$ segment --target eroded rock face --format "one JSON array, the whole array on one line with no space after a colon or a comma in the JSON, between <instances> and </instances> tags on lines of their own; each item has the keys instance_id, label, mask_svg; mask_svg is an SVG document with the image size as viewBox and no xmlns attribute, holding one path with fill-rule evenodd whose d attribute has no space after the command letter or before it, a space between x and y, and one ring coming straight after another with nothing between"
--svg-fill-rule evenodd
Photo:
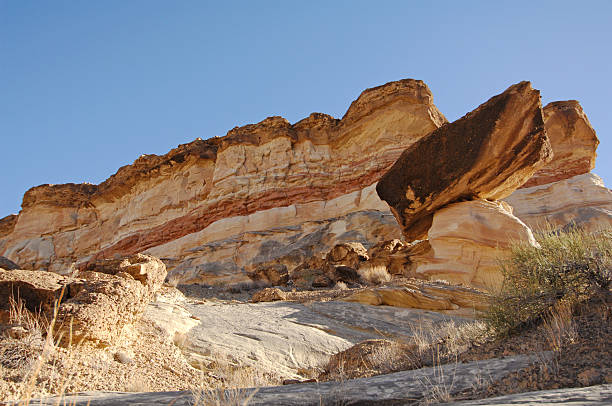
<instances>
[{"instance_id":1,"label":"eroded rock face","mask_svg":"<svg viewBox=\"0 0 612 406\"><path fill-rule=\"evenodd\" d=\"M475 200L452 204L436 212L434 216L432 225L428 232L428 241L432 250L410 257L416 264L416 273L431 279L439 279L487 289L494 289L499 286L502 280L498 261L506 255L512 242L523 241L536 247L537 243L530 229L512 213L512 208L506 203L498 201Z\"/></svg>"},{"instance_id":2,"label":"eroded rock face","mask_svg":"<svg viewBox=\"0 0 612 406\"><path fill-rule=\"evenodd\" d=\"M6 270L0 269L0 309L5 310L9 310L10 302L9 298L16 300L22 300L26 308L33 313L43 312L44 313L51 313L57 300L62 296L62 288L71 282L69 279L55 273L41 271L19 270ZM68 292L64 293L68 296Z\"/></svg>"},{"instance_id":3,"label":"eroded rock face","mask_svg":"<svg viewBox=\"0 0 612 406\"><path fill-rule=\"evenodd\" d=\"M74 342L84 339L95 341L104 344L109 344L116 340L125 326L129 325L141 317L148 303L152 301L154 294L161 286L166 276L165 265L159 259L146 255L139 254L119 260L105 260L89 265L88 270L78 273L82 281L70 285L71 297L60 305L58 317L67 333L69 331L72 337L64 336L63 341L70 339Z\"/></svg>"},{"instance_id":4,"label":"eroded rock face","mask_svg":"<svg viewBox=\"0 0 612 406\"><path fill-rule=\"evenodd\" d=\"M376 188L379 196L388 203L401 226L405 237L410 241L423 238L430 227L436 210L450 203L466 199L500 199L506 197L523 184L541 167L552 159L552 149L545 133L539 91L532 89L530 82L522 82L512 86L503 93L492 98L467 115L434 131L405 150L399 159L381 179Z\"/></svg>"},{"instance_id":5,"label":"eroded rock face","mask_svg":"<svg viewBox=\"0 0 612 406\"><path fill-rule=\"evenodd\" d=\"M551 228L562 229L573 226L577 226L592 232L612 227L612 191L605 186L601 178L591 172L543 185L520 189L504 200L514 208L514 214L534 230Z\"/></svg>"},{"instance_id":6,"label":"eroded rock face","mask_svg":"<svg viewBox=\"0 0 612 406\"><path fill-rule=\"evenodd\" d=\"M593 128L578 101L577 100L551 102L543 109L545 128L554 153L553 160L539 170L522 187L531 187L550 183L566 179L590 172L595 167L596 151L599 141Z\"/></svg>"},{"instance_id":7,"label":"eroded rock face","mask_svg":"<svg viewBox=\"0 0 612 406\"><path fill-rule=\"evenodd\" d=\"M91 340L103 344L109 344L117 340L125 326L129 325L138 319L163 283L166 273L165 265L159 259L146 255L138 254L124 259L101 261L90 265L88 270L79 272L76 278L63 276L53 272L24 270L0 271L0 309L8 310L10 296L22 300L28 310L45 315L48 320L52 319L55 306L59 305L55 330L60 334L62 343L78 343L81 339Z\"/></svg>"},{"instance_id":8,"label":"eroded rock face","mask_svg":"<svg viewBox=\"0 0 612 406\"><path fill-rule=\"evenodd\" d=\"M432 94L422 81L402 80L364 91L341 120L317 113L292 125L281 117L271 117L259 123L231 130L226 137L195 141L178 147L164 156L144 155L99 185L43 185L27 191L18 217L0 221L0 253L28 268L65 272L72 263L144 252L163 258L171 271L185 275L185 281L209 283L227 283L247 280L245 270L276 258L290 269L305 259L292 259L293 253L277 249L289 245L318 253L328 251L334 244L360 240L368 246L384 239L398 238L398 233L385 226L361 227L372 213L386 212L388 208L374 192L375 183L407 147L447 121L433 104ZM312 242L304 241L318 228L324 235ZM353 221L360 212L364 221Z\"/></svg>"}]
</instances>

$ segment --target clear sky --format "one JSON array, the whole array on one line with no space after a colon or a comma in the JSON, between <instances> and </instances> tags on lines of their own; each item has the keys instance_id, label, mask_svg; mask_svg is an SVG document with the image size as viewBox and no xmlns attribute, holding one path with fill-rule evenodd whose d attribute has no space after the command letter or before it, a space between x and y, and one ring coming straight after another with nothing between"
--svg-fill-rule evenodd
<instances>
[{"instance_id":1,"label":"clear sky","mask_svg":"<svg viewBox=\"0 0 612 406\"><path fill-rule=\"evenodd\" d=\"M280 114L293 123L317 110L340 118L363 89L403 78L423 79L432 90L435 103L451 122L517 81L530 80L542 93L543 101L579 99L600 139L596 172L612 185L612 1L329 1L166 1L144 0L66 1L0 0L0 217L18 212L24 191L42 183L89 182L97 184L144 153L162 154L179 144L226 133L231 128Z\"/></svg>"}]
</instances>

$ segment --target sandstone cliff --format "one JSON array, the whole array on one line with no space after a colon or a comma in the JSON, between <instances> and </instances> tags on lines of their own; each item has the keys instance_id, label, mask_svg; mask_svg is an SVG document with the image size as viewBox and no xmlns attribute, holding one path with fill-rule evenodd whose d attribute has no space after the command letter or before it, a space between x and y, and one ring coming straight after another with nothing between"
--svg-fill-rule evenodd
<instances>
[{"instance_id":1,"label":"sandstone cliff","mask_svg":"<svg viewBox=\"0 0 612 406\"><path fill-rule=\"evenodd\" d=\"M340 120L318 112L292 125L281 117L270 117L257 124L232 129L225 137L194 141L180 146L163 156L144 155L99 185L84 184L42 185L26 191L20 214L0 220L0 253L26 268L66 272L72 263L143 252L162 257L171 272L181 274L184 280L210 282L245 280L245 270L260 263L277 259L291 266L340 242L357 241L370 245L381 240L399 237L397 228L384 203L379 200L374 190L376 181L395 161L404 149L447 121L433 103L432 94L422 81L402 80L364 91Z\"/></svg>"}]
</instances>

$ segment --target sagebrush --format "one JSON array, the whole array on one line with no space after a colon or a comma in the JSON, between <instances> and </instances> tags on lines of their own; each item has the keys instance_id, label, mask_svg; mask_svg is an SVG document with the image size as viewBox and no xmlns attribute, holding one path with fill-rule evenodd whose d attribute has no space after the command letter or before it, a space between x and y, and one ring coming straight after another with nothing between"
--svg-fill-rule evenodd
<instances>
[{"instance_id":1,"label":"sagebrush","mask_svg":"<svg viewBox=\"0 0 612 406\"><path fill-rule=\"evenodd\" d=\"M500 290L492 296L492 303L485 317L492 329L498 334L508 334L539 322L561 305L571 307L578 303L608 291L612 285L612 230L603 230L592 234L579 228L561 232L549 230L537 233L536 238L540 246L536 247L523 243L517 243L512 246L509 258L499 262L505 280Z\"/></svg>"}]
</instances>

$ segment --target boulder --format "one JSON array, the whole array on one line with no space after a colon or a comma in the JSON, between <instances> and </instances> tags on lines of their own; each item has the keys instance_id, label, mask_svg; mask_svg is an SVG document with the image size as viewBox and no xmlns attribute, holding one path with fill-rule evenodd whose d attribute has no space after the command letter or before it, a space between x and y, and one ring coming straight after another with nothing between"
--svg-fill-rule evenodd
<instances>
[{"instance_id":1,"label":"boulder","mask_svg":"<svg viewBox=\"0 0 612 406\"><path fill-rule=\"evenodd\" d=\"M486 289L494 289L500 285L502 278L499 268L499 260L506 256L510 245L514 242L523 241L534 246L538 246L531 230L519 219L512 214L512 207L503 201L476 200L451 204L435 213L432 225L428 232L428 242L432 249L419 255L414 255L410 258L416 265L415 271L417 275L431 279L440 279Z\"/></svg>"},{"instance_id":2,"label":"boulder","mask_svg":"<svg viewBox=\"0 0 612 406\"><path fill-rule=\"evenodd\" d=\"M416 142L405 150L397 161L378 183L376 189L380 198L387 202L400 225L406 238L410 241L423 238L431 226L435 212L448 204L467 199L500 199L508 196L516 189L521 186L539 169L552 159L552 150L545 131L539 91L532 89L530 82L521 82L512 86L455 122L442 126Z\"/></svg>"},{"instance_id":3,"label":"boulder","mask_svg":"<svg viewBox=\"0 0 612 406\"><path fill-rule=\"evenodd\" d=\"M342 265L355 268L359 266L360 263L369 259L368 252L362 244L358 242L351 242L347 243L338 244L330 250L326 257L327 262L331 264Z\"/></svg>"},{"instance_id":4,"label":"boulder","mask_svg":"<svg viewBox=\"0 0 612 406\"><path fill-rule=\"evenodd\" d=\"M60 299L60 295L67 299L69 293L65 288L63 293L62 289L72 281L63 276L51 272L39 271L21 270L17 269L8 271L0 268L0 309L5 310L9 310L10 306L9 298L19 299L23 301L26 308L32 312L37 313L39 312L52 314L55 304Z\"/></svg>"},{"instance_id":5,"label":"boulder","mask_svg":"<svg viewBox=\"0 0 612 406\"><path fill-rule=\"evenodd\" d=\"M247 275L248 275L250 279L256 282L261 282L267 284L271 286L282 286L286 285L289 279L289 275L287 267L283 264L271 264L261 265L257 267L252 271L247 271Z\"/></svg>"},{"instance_id":6,"label":"boulder","mask_svg":"<svg viewBox=\"0 0 612 406\"><path fill-rule=\"evenodd\" d=\"M546 133L550 141L554 154L553 160L538 170L522 187L531 187L555 182L588 173L595 167L596 151L599 141L593 128L578 101L570 100L549 103L543 110Z\"/></svg>"},{"instance_id":7,"label":"boulder","mask_svg":"<svg viewBox=\"0 0 612 406\"><path fill-rule=\"evenodd\" d=\"M142 254L137 254L123 259L103 260L88 264L87 269L78 273L81 280L70 285L71 297L60 305L58 316L63 333L62 342L78 342L83 339L89 340L105 345L113 343L120 335L124 328L140 318L148 303L152 301L155 293L162 285L166 276L166 268L162 261L154 257Z\"/></svg>"},{"instance_id":8,"label":"boulder","mask_svg":"<svg viewBox=\"0 0 612 406\"><path fill-rule=\"evenodd\" d=\"M255 292L251 298L251 303L266 302L270 302L277 301L286 300L287 296L285 292L277 288L265 288L261 290L256 292Z\"/></svg>"},{"instance_id":9,"label":"boulder","mask_svg":"<svg viewBox=\"0 0 612 406\"><path fill-rule=\"evenodd\" d=\"M5 257L1 256L0 257L0 268L5 270L9 270L20 269L20 266L14 262Z\"/></svg>"}]
</instances>

